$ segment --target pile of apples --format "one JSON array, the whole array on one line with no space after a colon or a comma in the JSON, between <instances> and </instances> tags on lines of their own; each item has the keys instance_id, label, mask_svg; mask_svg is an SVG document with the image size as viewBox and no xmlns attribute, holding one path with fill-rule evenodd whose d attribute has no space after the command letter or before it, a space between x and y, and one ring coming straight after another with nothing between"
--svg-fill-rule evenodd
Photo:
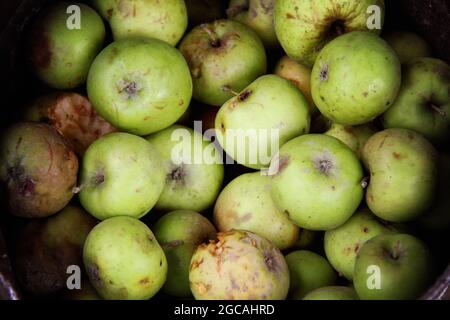
<instances>
[{"instance_id":1,"label":"pile of apples","mask_svg":"<svg viewBox=\"0 0 450 320\"><path fill-rule=\"evenodd\" d=\"M13 256L16 273L24 289L31 295L72 299L150 299L160 291L171 297L203 299L417 299L436 278L435 258L426 244L419 239L409 223L446 230L450 227L449 191L450 159L445 153L450 133L450 65L431 56L431 49L422 38L406 31L381 36L385 8L383 0L231 0L228 4L218 0L92 0L89 4L58 2L40 12L28 29L26 46L29 66L38 79L54 91L24 106L23 119L3 132L0 143L0 178L6 191L10 214L31 220L22 231ZM75 265L81 269L81 286L67 287L75 278L69 272ZM234 132L244 134L236 144Z\"/></svg>"}]
</instances>

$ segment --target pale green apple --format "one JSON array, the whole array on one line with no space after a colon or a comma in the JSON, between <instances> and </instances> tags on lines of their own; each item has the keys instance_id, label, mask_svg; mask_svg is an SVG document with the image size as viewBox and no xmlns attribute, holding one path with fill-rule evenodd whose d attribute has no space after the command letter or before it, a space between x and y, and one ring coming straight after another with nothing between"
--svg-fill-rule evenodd
<instances>
[{"instance_id":1,"label":"pale green apple","mask_svg":"<svg viewBox=\"0 0 450 320\"><path fill-rule=\"evenodd\" d=\"M104 220L91 230L85 242L83 252L83 259L85 268L91 283L102 298L110 300L147 300L154 296L162 287L167 277L167 261L163 250L158 243L153 233L143 222L131 217L120 216Z\"/></svg>"},{"instance_id":2,"label":"pale green apple","mask_svg":"<svg viewBox=\"0 0 450 320\"><path fill-rule=\"evenodd\" d=\"M155 208L166 211L181 209L197 211L202 211L212 206L220 191L224 175L224 168L221 155L216 147L210 142L204 139L202 134L191 129L180 125L173 125L173 126L149 136L146 138L159 153L163 161L163 165L166 177L164 189L157 202Z\"/></svg>"},{"instance_id":3,"label":"pale green apple","mask_svg":"<svg viewBox=\"0 0 450 320\"><path fill-rule=\"evenodd\" d=\"M159 219L153 228L156 239L162 247L168 260L168 272L167 279L162 290L167 294L178 297L192 297L189 282L189 271L190 261L194 252L199 245L215 238L216 234L215 228L209 220L197 212L185 210L177 210L166 214Z\"/></svg>"},{"instance_id":4,"label":"pale green apple","mask_svg":"<svg viewBox=\"0 0 450 320\"><path fill-rule=\"evenodd\" d=\"M196 100L209 105L220 106L233 96L233 92L239 92L257 78L266 73L266 56L264 46L254 31L240 22L224 19L197 26L184 37L179 46L180 50L188 62L193 79L194 89L193 95Z\"/></svg>"},{"instance_id":5,"label":"pale green apple","mask_svg":"<svg viewBox=\"0 0 450 320\"><path fill-rule=\"evenodd\" d=\"M362 159L366 167L370 172L370 180L366 194L366 201L368 206L373 213L384 220L395 222L405 222L415 219L429 208L433 201L436 190L438 178L438 154L434 147L421 135L413 131L405 129L387 129L377 133L368 140L363 149Z\"/></svg>"},{"instance_id":6,"label":"pale green apple","mask_svg":"<svg viewBox=\"0 0 450 320\"><path fill-rule=\"evenodd\" d=\"M150 211L156 203L163 190L165 181L165 173L162 160L157 150L143 138L126 133L112 133L95 141L87 150L83 158L80 174L79 199L84 208L95 217L101 220L116 216L131 216L140 218Z\"/></svg>"},{"instance_id":7,"label":"pale green apple","mask_svg":"<svg viewBox=\"0 0 450 320\"><path fill-rule=\"evenodd\" d=\"M335 269L347 279L352 280L356 256L360 249L366 241L380 234L393 233L396 229L391 225L377 219L366 207L357 211L347 222L335 229L331 230L325 232L324 241L324 246L327 259Z\"/></svg>"},{"instance_id":8,"label":"pale green apple","mask_svg":"<svg viewBox=\"0 0 450 320\"><path fill-rule=\"evenodd\" d=\"M389 44L396 52L402 64L403 63L408 62L416 58L425 57L432 57L432 52L431 48L427 42L423 38L416 34L411 32L405 31L397 31L388 34L384 37Z\"/></svg>"},{"instance_id":9,"label":"pale green apple","mask_svg":"<svg viewBox=\"0 0 450 320\"><path fill-rule=\"evenodd\" d=\"M384 21L384 0L379 0L281 0L275 1L274 16L275 28L276 34L282 46L288 55L293 59L311 66L313 65L320 50L330 41L336 37L345 33L355 31L370 31L375 34L380 34ZM369 30L368 25L369 20L372 20L372 15L379 20L379 24L374 29ZM373 6L376 6L377 12L372 11Z\"/></svg>"},{"instance_id":10,"label":"pale green apple","mask_svg":"<svg viewBox=\"0 0 450 320\"><path fill-rule=\"evenodd\" d=\"M284 300L288 294L289 286L289 270L282 253L267 240L251 232L239 230L233 230L228 232L218 233L217 240L199 246L192 257L190 267L189 277L191 290L196 300Z\"/></svg>"},{"instance_id":11,"label":"pale green apple","mask_svg":"<svg viewBox=\"0 0 450 320\"><path fill-rule=\"evenodd\" d=\"M291 139L309 132L310 122L310 115L308 102L301 92L289 81L275 75L265 75L254 81L239 94L225 103L218 112L215 121L215 126L217 139L222 147L234 160L245 166L256 169L268 167L270 160L282 145Z\"/></svg>"},{"instance_id":12,"label":"pale green apple","mask_svg":"<svg viewBox=\"0 0 450 320\"><path fill-rule=\"evenodd\" d=\"M357 209L363 197L363 189L361 181L363 180L363 169L355 153L342 142L335 138L321 134L310 134L295 138L282 146L279 152L272 161L269 171L276 173L272 176L271 191L272 197L276 205L289 215L290 219L302 228L310 230L328 230L336 228L346 222Z\"/></svg>"},{"instance_id":13,"label":"pale green apple","mask_svg":"<svg viewBox=\"0 0 450 320\"><path fill-rule=\"evenodd\" d=\"M267 239L280 249L285 249L295 244L298 238L299 228L292 222L288 218L287 214L277 208L272 199L270 193L270 178L258 172L241 175L229 183L221 192L215 204L214 211L214 216L215 224L219 231L228 231L233 229L242 230L246 230L257 234Z\"/></svg>"},{"instance_id":14,"label":"pale green apple","mask_svg":"<svg viewBox=\"0 0 450 320\"><path fill-rule=\"evenodd\" d=\"M353 288L342 286L328 286L330 287L325 287L317 289L311 292L302 299L304 300L359 300L358 296Z\"/></svg>"},{"instance_id":15,"label":"pale green apple","mask_svg":"<svg viewBox=\"0 0 450 320\"><path fill-rule=\"evenodd\" d=\"M227 12L228 18L244 23L255 31L261 39L266 47L271 48L277 47L279 43L275 33L274 24L273 11L275 0L231 0Z\"/></svg>"},{"instance_id":16,"label":"pale green apple","mask_svg":"<svg viewBox=\"0 0 450 320\"><path fill-rule=\"evenodd\" d=\"M399 94L394 103L383 116L383 123L385 128L401 128L410 129L419 132L432 141L437 142L443 142L450 137L450 66L444 61L432 58L418 58L406 63L403 67L402 85Z\"/></svg>"},{"instance_id":17,"label":"pale green apple","mask_svg":"<svg viewBox=\"0 0 450 320\"><path fill-rule=\"evenodd\" d=\"M294 85L298 87L308 101L310 106L310 111L312 115L318 114L318 110L314 103L312 98L310 81L311 79L311 68L308 67L293 60L287 56L283 56L277 63L276 68L275 66L274 74L278 75L286 79L291 81Z\"/></svg>"},{"instance_id":18,"label":"pale green apple","mask_svg":"<svg viewBox=\"0 0 450 320\"><path fill-rule=\"evenodd\" d=\"M382 39L372 33L366 32L352 32L339 37L329 43L320 53L313 67L311 79L311 89L314 102L322 114L334 122L346 125L360 125L371 121L386 111L393 103L398 93L401 83L401 69L399 59L391 47Z\"/></svg>"},{"instance_id":19,"label":"pale green apple","mask_svg":"<svg viewBox=\"0 0 450 320\"><path fill-rule=\"evenodd\" d=\"M420 240L410 235L402 234L384 234L371 239L365 243L359 252L356 260L354 272L354 283L355 289L359 297L364 300L408 300L417 299L421 295L432 280L433 276L433 259L427 246Z\"/></svg>"},{"instance_id":20,"label":"pale green apple","mask_svg":"<svg viewBox=\"0 0 450 320\"><path fill-rule=\"evenodd\" d=\"M290 298L298 300L302 299L307 294L314 290L322 287L334 285L336 283L337 277L335 272L328 261L323 257L313 252L304 250L290 252L285 258L290 272Z\"/></svg>"},{"instance_id":21,"label":"pale green apple","mask_svg":"<svg viewBox=\"0 0 450 320\"><path fill-rule=\"evenodd\" d=\"M114 42L104 49L97 57L93 63L88 76L87 87L89 99L98 113L106 120L121 130L140 135L146 135L164 129L175 123L185 112L189 105L192 95L192 81L187 64L178 50L164 42L156 39L128 39Z\"/></svg>"},{"instance_id":22,"label":"pale green apple","mask_svg":"<svg viewBox=\"0 0 450 320\"><path fill-rule=\"evenodd\" d=\"M31 28L28 36L30 64L39 78L50 87L58 89L71 89L82 85L86 80L91 65L95 57L101 49L105 38L105 26L100 16L91 8L84 4L76 2L72 3L63 1L53 5L46 9L36 18L36 22Z\"/></svg>"},{"instance_id":23,"label":"pale green apple","mask_svg":"<svg viewBox=\"0 0 450 320\"><path fill-rule=\"evenodd\" d=\"M356 126L346 126L335 123L332 123L330 127L324 134L335 137L336 138L343 142L359 156L357 157L361 157L362 150L365 144L369 139L372 135L376 133L374 127L369 124L360 125Z\"/></svg>"},{"instance_id":24,"label":"pale green apple","mask_svg":"<svg viewBox=\"0 0 450 320\"><path fill-rule=\"evenodd\" d=\"M188 19L186 6L183 0L117 0L93 0L93 5L99 12L109 23L115 40L127 38L140 37L144 37L155 38L166 42L172 45L176 45L183 35L187 27Z\"/></svg>"}]
</instances>

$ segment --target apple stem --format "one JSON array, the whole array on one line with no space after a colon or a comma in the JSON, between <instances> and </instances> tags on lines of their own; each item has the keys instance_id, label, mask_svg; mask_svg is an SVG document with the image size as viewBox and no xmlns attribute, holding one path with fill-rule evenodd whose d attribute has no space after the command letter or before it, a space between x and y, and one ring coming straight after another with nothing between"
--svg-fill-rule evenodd
<instances>
[{"instance_id":1,"label":"apple stem","mask_svg":"<svg viewBox=\"0 0 450 320\"><path fill-rule=\"evenodd\" d=\"M361 186L364 190L365 189L368 187L369 181L369 177L364 177L361 181Z\"/></svg>"},{"instance_id":2,"label":"apple stem","mask_svg":"<svg viewBox=\"0 0 450 320\"><path fill-rule=\"evenodd\" d=\"M210 42L210 45L213 47L219 47L220 45L220 41L217 37L215 33L209 28L207 24L202 24L201 27L207 34L209 38Z\"/></svg>"},{"instance_id":3,"label":"apple stem","mask_svg":"<svg viewBox=\"0 0 450 320\"><path fill-rule=\"evenodd\" d=\"M228 85L224 85L223 87L222 85L222 90L226 92L228 92L234 95L234 96L238 96L240 93L235 91Z\"/></svg>"},{"instance_id":4,"label":"apple stem","mask_svg":"<svg viewBox=\"0 0 450 320\"><path fill-rule=\"evenodd\" d=\"M74 187L72 190L73 195L74 194L78 194L84 187L84 184L82 184L82 185Z\"/></svg>"},{"instance_id":5,"label":"apple stem","mask_svg":"<svg viewBox=\"0 0 450 320\"><path fill-rule=\"evenodd\" d=\"M436 112L440 115L444 117L447 115L445 111L443 110L438 106L433 103L430 103L429 106Z\"/></svg>"}]
</instances>

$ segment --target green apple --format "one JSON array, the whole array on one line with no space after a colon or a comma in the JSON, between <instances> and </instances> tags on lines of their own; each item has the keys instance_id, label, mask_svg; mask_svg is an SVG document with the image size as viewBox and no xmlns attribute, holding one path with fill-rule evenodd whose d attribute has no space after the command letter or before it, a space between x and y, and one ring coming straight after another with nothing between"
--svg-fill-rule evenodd
<instances>
[{"instance_id":1,"label":"green apple","mask_svg":"<svg viewBox=\"0 0 450 320\"><path fill-rule=\"evenodd\" d=\"M421 133L427 138L435 142L443 142L450 137L450 66L444 61L432 58L417 58L405 64L403 70L402 85L399 94L394 103L383 116L383 123L386 128L401 128L410 129Z\"/></svg>"},{"instance_id":2,"label":"green apple","mask_svg":"<svg viewBox=\"0 0 450 320\"><path fill-rule=\"evenodd\" d=\"M105 220L98 224L88 235L84 245L83 258L85 268L91 283L102 298L110 300L147 300L154 296L162 287L167 277L167 261L163 250L158 243L153 233L143 222L131 217L120 216Z\"/></svg>"},{"instance_id":3,"label":"green apple","mask_svg":"<svg viewBox=\"0 0 450 320\"><path fill-rule=\"evenodd\" d=\"M420 240L410 235L402 234L384 234L376 237L366 242L360 250L356 259L354 274L354 283L355 289L359 297L364 300L408 300L417 299L425 290L432 280L433 274L433 259L429 250L425 244Z\"/></svg>"},{"instance_id":4,"label":"green apple","mask_svg":"<svg viewBox=\"0 0 450 320\"><path fill-rule=\"evenodd\" d=\"M37 296L43 296L59 292L67 286L66 282L69 276L67 272L69 266L82 264L82 257L81 253L86 238L91 229L95 226L96 220L90 215L79 207L75 206L69 205L60 212L50 217L43 219L32 219L21 232L17 242L15 254L15 269L18 279L27 292Z\"/></svg>"},{"instance_id":5,"label":"green apple","mask_svg":"<svg viewBox=\"0 0 450 320\"><path fill-rule=\"evenodd\" d=\"M370 172L370 182L366 194L366 201L368 206L373 213L384 220L395 222L404 222L412 220L425 212L433 202L438 180L438 154L434 147L421 135L413 131L405 129L387 129L373 135L365 144L362 154L362 159L366 167Z\"/></svg>"},{"instance_id":6,"label":"green apple","mask_svg":"<svg viewBox=\"0 0 450 320\"><path fill-rule=\"evenodd\" d=\"M177 210L166 214L157 221L153 228L158 243L162 246L168 261L168 274L167 279L162 290L167 294L178 297L192 297L189 281L189 271L190 261L194 252L199 245L215 238L216 234L215 228L208 219L196 212L185 210Z\"/></svg>"},{"instance_id":7,"label":"green apple","mask_svg":"<svg viewBox=\"0 0 450 320\"><path fill-rule=\"evenodd\" d=\"M160 155L156 149L143 138L126 133L112 133L95 141L87 150L83 158L80 174L79 199L84 208L95 217L101 220L116 216L131 216L140 218L150 211L156 203L163 190L165 181L165 173Z\"/></svg>"},{"instance_id":8,"label":"green apple","mask_svg":"<svg viewBox=\"0 0 450 320\"><path fill-rule=\"evenodd\" d=\"M173 126L149 136L146 138L159 153L162 159L166 178L164 189L157 202L155 208L166 211L181 209L197 211L203 211L213 205L220 191L224 175L224 168L222 159L220 153L213 144L203 138L202 134L191 129L180 125L173 125Z\"/></svg>"},{"instance_id":9,"label":"green apple","mask_svg":"<svg viewBox=\"0 0 450 320\"><path fill-rule=\"evenodd\" d=\"M273 200L278 207L289 215L290 219L302 228L310 230L328 230L333 229L341 225L351 217L358 207L363 197L363 188L361 182L363 178L363 169L356 155L343 143L336 138L321 134L310 134L295 138L282 146L279 152L272 161L269 171L275 173L271 178L271 192Z\"/></svg>"},{"instance_id":10,"label":"green apple","mask_svg":"<svg viewBox=\"0 0 450 320\"><path fill-rule=\"evenodd\" d=\"M362 150L365 144L369 139L372 135L376 133L374 127L369 124L360 125L356 126L346 126L335 123L332 123L330 127L324 134L335 137L336 138L343 142L359 156L357 157L361 157Z\"/></svg>"},{"instance_id":11,"label":"green apple","mask_svg":"<svg viewBox=\"0 0 450 320\"><path fill-rule=\"evenodd\" d=\"M272 48L277 47L279 43L275 33L274 25L273 10L275 0L231 0L227 12L228 18L244 23L255 31L261 39L267 48Z\"/></svg>"},{"instance_id":12,"label":"green apple","mask_svg":"<svg viewBox=\"0 0 450 320\"><path fill-rule=\"evenodd\" d=\"M334 285L337 279L335 272L328 261L323 257L313 252L304 250L290 252L285 258L290 272L290 298L298 300L302 299L305 295L314 290L322 287Z\"/></svg>"},{"instance_id":13,"label":"green apple","mask_svg":"<svg viewBox=\"0 0 450 320\"><path fill-rule=\"evenodd\" d=\"M190 267L189 277L191 290L196 300L282 300L286 298L289 288L289 271L283 254L267 240L251 232L239 230L233 230L225 233L218 233L217 240L199 246L192 257Z\"/></svg>"},{"instance_id":14,"label":"green apple","mask_svg":"<svg viewBox=\"0 0 450 320\"><path fill-rule=\"evenodd\" d=\"M188 19L186 6L184 0L135 0L131 1L117 0L93 0L93 5L109 23L115 40L127 38L146 37L158 39L173 45L177 44L183 35L187 27Z\"/></svg>"},{"instance_id":15,"label":"green apple","mask_svg":"<svg viewBox=\"0 0 450 320\"><path fill-rule=\"evenodd\" d=\"M308 103L304 96L291 82L276 75L265 75L254 81L239 94L225 103L218 112L215 120L216 136L220 144L227 153L239 163L250 168L259 169L268 166L271 158L278 151L278 147L295 137L309 132L310 122L310 115Z\"/></svg>"},{"instance_id":16,"label":"green apple","mask_svg":"<svg viewBox=\"0 0 450 320\"><path fill-rule=\"evenodd\" d=\"M303 94L308 101L310 108L311 115L315 115L319 112L315 105L312 98L310 82L311 78L311 69L308 67L293 60L287 56L283 56L277 63L277 64L273 73L284 78L291 81Z\"/></svg>"},{"instance_id":17,"label":"green apple","mask_svg":"<svg viewBox=\"0 0 450 320\"><path fill-rule=\"evenodd\" d=\"M56 213L65 207L73 197L73 190L77 183L78 161L77 157L64 138L59 134L55 128L45 124L33 122L21 122L13 125L3 132L0 138L0 180L5 193L10 213L21 217L34 218L45 217Z\"/></svg>"},{"instance_id":18,"label":"green apple","mask_svg":"<svg viewBox=\"0 0 450 320\"><path fill-rule=\"evenodd\" d=\"M44 122L50 124L57 129L59 133L63 136L78 155L82 156L89 145L100 137L109 133L117 131L113 126L98 115L89 100L85 96L72 92L56 92L51 94L38 97L26 110L24 117L27 120L39 122Z\"/></svg>"},{"instance_id":19,"label":"green apple","mask_svg":"<svg viewBox=\"0 0 450 320\"><path fill-rule=\"evenodd\" d=\"M396 32L392 32L384 37L389 44L396 52L402 64L403 63L408 62L416 58L427 57L432 57L432 51L429 45L423 38L416 34L411 32L403 31L398 31Z\"/></svg>"},{"instance_id":20,"label":"green apple","mask_svg":"<svg viewBox=\"0 0 450 320\"><path fill-rule=\"evenodd\" d=\"M220 0L185 0L186 5L188 14L188 22L190 27L194 27L203 23L211 22L218 19L224 18L225 14L226 3Z\"/></svg>"},{"instance_id":21,"label":"green apple","mask_svg":"<svg viewBox=\"0 0 450 320\"><path fill-rule=\"evenodd\" d=\"M194 88L193 97L199 101L209 105L220 106L233 96L233 92L239 92L257 78L266 73L266 56L264 46L256 34L248 27L241 23L230 20L218 20L213 22L197 26L186 35L181 42L179 48L189 65L193 80Z\"/></svg>"},{"instance_id":22,"label":"green apple","mask_svg":"<svg viewBox=\"0 0 450 320\"><path fill-rule=\"evenodd\" d=\"M320 53L312 70L311 85L313 100L322 114L334 122L345 125L360 125L371 121L386 111L394 101L399 91L401 83L401 67L397 56L384 40L370 32L352 32L339 37L329 43Z\"/></svg>"},{"instance_id":23,"label":"green apple","mask_svg":"<svg viewBox=\"0 0 450 320\"><path fill-rule=\"evenodd\" d=\"M342 34L354 31L368 31L368 23L371 17L371 8L377 5L380 25L370 31L376 34L380 33L384 20L384 0L379 0L281 0L275 2L274 14L275 32L282 46L288 55L295 60L311 66L313 65L319 52L329 41ZM352 54L349 49L348 53Z\"/></svg>"},{"instance_id":24,"label":"green apple","mask_svg":"<svg viewBox=\"0 0 450 320\"><path fill-rule=\"evenodd\" d=\"M325 232L324 241L324 246L327 259L335 269L347 279L352 280L356 256L360 249L366 241L380 234L393 233L396 229L391 225L377 219L366 207L357 211L347 222L335 229L331 230Z\"/></svg>"},{"instance_id":25,"label":"green apple","mask_svg":"<svg viewBox=\"0 0 450 320\"><path fill-rule=\"evenodd\" d=\"M359 300L358 296L353 288L342 286L328 286L330 287L325 287L317 289L311 292L302 299L304 300Z\"/></svg>"},{"instance_id":26,"label":"green apple","mask_svg":"<svg viewBox=\"0 0 450 320\"><path fill-rule=\"evenodd\" d=\"M94 61L90 70L87 83L88 96L96 111L106 120L118 128L128 132L140 135L146 135L167 128L178 120L185 112L189 105L192 95L192 80L190 76L188 65L179 51L166 43L156 39L126 39L112 43L101 52Z\"/></svg>"},{"instance_id":27,"label":"green apple","mask_svg":"<svg viewBox=\"0 0 450 320\"><path fill-rule=\"evenodd\" d=\"M41 81L53 88L60 89L70 89L78 87L85 82L92 62L102 47L105 36L105 26L100 16L91 8L84 4L67 2L63 1L53 5L46 9L39 15L28 36L29 54L31 66Z\"/></svg>"},{"instance_id":28,"label":"green apple","mask_svg":"<svg viewBox=\"0 0 450 320\"><path fill-rule=\"evenodd\" d=\"M215 204L214 211L214 216L215 224L219 231L228 231L233 229L240 230L246 230L257 234L267 239L280 249L285 249L295 244L298 238L299 228L289 220L287 215L276 207L270 195L270 178L258 172L241 175L229 183L221 192Z\"/></svg>"}]
</instances>

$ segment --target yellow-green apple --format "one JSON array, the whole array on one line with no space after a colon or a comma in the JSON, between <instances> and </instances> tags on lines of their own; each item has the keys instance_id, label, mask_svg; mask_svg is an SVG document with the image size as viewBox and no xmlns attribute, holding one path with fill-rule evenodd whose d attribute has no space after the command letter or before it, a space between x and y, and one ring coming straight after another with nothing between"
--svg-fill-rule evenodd
<instances>
[{"instance_id":1,"label":"yellow-green apple","mask_svg":"<svg viewBox=\"0 0 450 320\"><path fill-rule=\"evenodd\" d=\"M354 289L350 287L340 286L328 286L330 287L325 287L317 289L311 292L302 299L304 300L359 300L359 299Z\"/></svg>"},{"instance_id":2,"label":"yellow-green apple","mask_svg":"<svg viewBox=\"0 0 450 320\"><path fill-rule=\"evenodd\" d=\"M331 40L343 34L354 31L369 31L375 34L380 34L384 21L384 0L379 0L280 0L275 2L274 15L275 28L276 34L282 46L288 55L295 60L311 66L313 65L318 54L325 45ZM368 28L368 22L371 22L373 17L377 20L373 28Z\"/></svg>"},{"instance_id":3,"label":"yellow-green apple","mask_svg":"<svg viewBox=\"0 0 450 320\"><path fill-rule=\"evenodd\" d=\"M411 32L405 31L397 31L390 33L384 37L389 44L396 52L402 64L403 63L408 62L416 58L425 57L432 57L432 52L431 48L427 42L423 38L416 34Z\"/></svg>"},{"instance_id":4,"label":"yellow-green apple","mask_svg":"<svg viewBox=\"0 0 450 320\"><path fill-rule=\"evenodd\" d=\"M45 217L56 213L65 207L73 197L73 190L77 183L78 160L75 154L66 141L53 126L34 122L21 122L13 125L4 132L0 139L0 179L5 188L9 209L12 214L22 217Z\"/></svg>"},{"instance_id":5,"label":"yellow-green apple","mask_svg":"<svg viewBox=\"0 0 450 320\"><path fill-rule=\"evenodd\" d=\"M355 126L346 126L335 123L332 123L330 127L324 134L335 137L343 142L348 146L360 157L361 157L362 150L365 144L372 135L377 132L371 124L367 124Z\"/></svg>"},{"instance_id":6,"label":"yellow-green apple","mask_svg":"<svg viewBox=\"0 0 450 320\"><path fill-rule=\"evenodd\" d=\"M366 167L370 172L370 180L366 194L366 201L368 206L373 213L384 220L395 222L405 222L415 219L426 211L432 203L437 190L438 172L438 155L433 145L420 134L410 130L393 128L378 132L369 139L363 148L362 159Z\"/></svg>"},{"instance_id":7,"label":"yellow-green apple","mask_svg":"<svg viewBox=\"0 0 450 320\"><path fill-rule=\"evenodd\" d=\"M156 239L163 249L167 258L168 264L168 272L167 279L162 290L167 294L178 297L192 297L189 282L189 273L190 261L194 252L199 245L215 238L216 234L215 228L209 220L197 212L186 210L177 210L166 214L159 219L153 228Z\"/></svg>"},{"instance_id":8,"label":"yellow-green apple","mask_svg":"<svg viewBox=\"0 0 450 320\"><path fill-rule=\"evenodd\" d=\"M158 200L163 190L165 182L165 172L162 160L156 148L143 138L126 133L111 133L97 140L89 146L83 158L80 173L79 199L84 208L95 217L101 220L116 216L130 216L138 218L142 217L152 209Z\"/></svg>"},{"instance_id":9,"label":"yellow-green apple","mask_svg":"<svg viewBox=\"0 0 450 320\"><path fill-rule=\"evenodd\" d=\"M166 211L176 210L180 209L198 211L204 211L213 205L220 191L224 175L224 168L221 155L215 145L203 137L202 134L190 128L179 125L174 125L166 129L145 137L158 152L163 162L163 169L165 173L165 185L163 191L156 204L155 208Z\"/></svg>"},{"instance_id":10,"label":"yellow-green apple","mask_svg":"<svg viewBox=\"0 0 450 320\"><path fill-rule=\"evenodd\" d=\"M28 38L28 47L31 66L40 80L52 88L61 89L71 89L82 85L86 80L91 64L103 45L105 34L105 26L100 16L91 8L85 4L62 1L50 6L39 15L31 28Z\"/></svg>"},{"instance_id":11,"label":"yellow-green apple","mask_svg":"<svg viewBox=\"0 0 450 320\"><path fill-rule=\"evenodd\" d=\"M167 276L167 260L163 250L152 232L143 222L131 217L120 216L107 219L101 222L91 230L86 239L83 251L83 259L85 268L91 283L102 298L110 300L147 300L154 296L163 286Z\"/></svg>"},{"instance_id":12,"label":"yellow-green apple","mask_svg":"<svg viewBox=\"0 0 450 320\"><path fill-rule=\"evenodd\" d=\"M337 280L337 277L335 272L328 261L323 257L311 251L303 250L298 251L294 251L290 253L285 257L290 273L290 291L289 295L291 299L299 300L312 291L322 287L331 286L335 284Z\"/></svg>"},{"instance_id":13,"label":"yellow-green apple","mask_svg":"<svg viewBox=\"0 0 450 320\"><path fill-rule=\"evenodd\" d=\"M403 65L402 85L399 94L394 103L383 116L383 123L385 128L401 128L410 129L421 133L427 138L434 142L439 143L443 142L450 137L450 66L445 62L441 60L432 58L417 58Z\"/></svg>"},{"instance_id":14,"label":"yellow-green apple","mask_svg":"<svg viewBox=\"0 0 450 320\"><path fill-rule=\"evenodd\" d=\"M272 199L270 193L270 178L258 172L241 175L229 183L221 192L215 204L214 211L214 221L219 231L227 231L235 229L240 230L246 230L257 234L265 238L280 249L285 249L294 245L298 239L299 229L294 223L289 220L287 214L277 208Z\"/></svg>"},{"instance_id":15,"label":"yellow-green apple","mask_svg":"<svg viewBox=\"0 0 450 320\"><path fill-rule=\"evenodd\" d=\"M256 169L268 167L270 160L282 145L293 138L309 132L310 122L310 115L308 103L305 97L291 82L276 75L265 75L254 81L240 93L228 101L220 108L215 120L215 130L217 139L222 147L234 160L245 166Z\"/></svg>"},{"instance_id":16,"label":"yellow-green apple","mask_svg":"<svg viewBox=\"0 0 450 320\"><path fill-rule=\"evenodd\" d=\"M308 134L293 139L281 147L279 152L272 161L270 171L274 172L271 182L271 195L277 207L287 213L292 221L302 228L310 230L328 230L333 229L343 224L351 217L358 207L363 197L363 169L355 153L341 141L333 137L321 134ZM279 170L271 169L275 167Z\"/></svg>"},{"instance_id":17,"label":"yellow-green apple","mask_svg":"<svg viewBox=\"0 0 450 320\"><path fill-rule=\"evenodd\" d=\"M181 42L179 48L189 65L193 80L194 88L193 95L196 100L209 105L220 106L233 96L233 92L239 92L257 78L266 73L266 57L265 50L261 41L253 30L239 22L224 19L197 26L186 35Z\"/></svg>"},{"instance_id":18,"label":"yellow-green apple","mask_svg":"<svg viewBox=\"0 0 450 320\"><path fill-rule=\"evenodd\" d=\"M114 42L104 49L95 59L89 72L87 87L89 99L98 113L106 120L121 130L140 135L146 135L166 128L173 124L187 111L192 95L192 81L187 63L177 49L160 40L154 39L127 39Z\"/></svg>"},{"instance_id":19,"label":"yellow-green apple","mask_svg":"<svg viewBox=\"0 0 450 320\"><path fill-rule=\"evenodd\" d=\"M320 53L313 67L311 79L311 89L314 102L322 114L334 122L345 125L360 125L371 121L383 113L391 106L398 94L401 83L401 69L399 60L393 49L382 39L370 32L352 32L341 36L330 42Z\"/></svg>"}]
</instances>

